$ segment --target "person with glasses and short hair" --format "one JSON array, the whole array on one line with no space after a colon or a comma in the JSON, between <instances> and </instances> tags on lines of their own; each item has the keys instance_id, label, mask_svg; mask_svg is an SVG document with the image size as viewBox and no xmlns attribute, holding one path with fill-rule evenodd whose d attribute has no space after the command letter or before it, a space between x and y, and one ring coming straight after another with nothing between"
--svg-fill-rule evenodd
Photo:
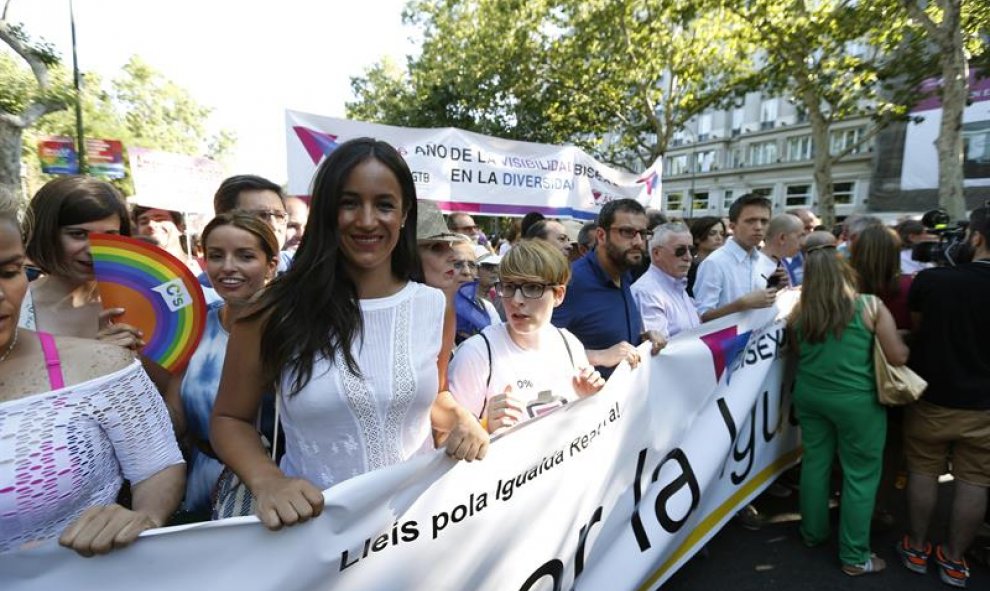
<instances>
[{"instance_id":1,"label":"person with glasses and short hair","mask_svg":"<svg viewBox=\"0 0 990 591\"><path fill-rule=\"evenodd\" d=\"M501 261L496 291L506 310L507 322L490 325L463 343L452 359L448 374L451 393L463 406L480 418L490 433L495 433L544 414L576 399L596 393L604 386L604 379L591 365L580 341L568 331L554 327L550 322L553 309L564 301L570 273L567 261L557 248L544 241L529 240L518 243Z\"/></svg>"},{"instance_id":2,"label":"person with glasses and short hair","mask_svg":"<svg viewBox=\"0 0 990 591\"><path fill-rule=\"evenodd\" d=\"M598 216L596 232L596 248L573 264L571 281L568 286L569 295L554 312L552 321L555 326L571 330L586 347L589 360L603 376L607 377L624 360L634 367L642 360L635 346L646 340L652 341L652 354L656 355L666 343L664 337L654 332L644 331L640 313L630 289L632 279L629 271L642 260L648 242L653 234L648 228L648 221L644 207L634 199L621 199L610 202L603 206Z\"/></svg>"},{"instance_id":3,"label":"person with glasses and short hair","mask_svg":"<svg viewBox=\"0 0 990 591\"><path fill-rule=\"evenodd\" d=\"M655 331L669 339L684 330L696 327L701 323L693 299L686 293L687 275L692 263L691 247L693 240L690 230L682 223L675 222L662 225L656 228L650 243L651 266L632 286L631 290L639 308L645 329Z\"/></svg>"},{"instance_id":4,"label":"person with glasses and short hair","mask_svg":"<svg viewBox=\"0 0 990 591\"><path fill-rule=\"evenodd\" d=\"M450 212L447 223L450 230L455 233L467 236L475 243L485 243L484 234L480 228L469 214L462 212Z\"/></svg>"},{"instance_id":5,"label":"person with glasses and short hair","mask_svg":"<svg viewBox=\"0 0 990 591\"><path fill-rule=\"evenodd\" d=\"M214 196L214 211L216 215L236 210L241 210L255 215L268 224L276 236L280 250L285 247L287 235L289 216L286 206L286 198L282 189L278 184L257 175L236 175L223 180ZM282 250L280 256L278 274L284 273L292 261L292 254Z\"/></svg>"}]
</instances>

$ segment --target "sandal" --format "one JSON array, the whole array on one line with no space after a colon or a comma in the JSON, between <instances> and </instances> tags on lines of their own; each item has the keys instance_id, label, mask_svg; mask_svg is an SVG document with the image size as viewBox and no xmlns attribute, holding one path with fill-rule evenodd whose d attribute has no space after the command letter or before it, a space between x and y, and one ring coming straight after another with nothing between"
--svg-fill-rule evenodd
<instances>
[{"instance_id":1,"label":"sandal","mask_svg":"<svg viewBox=\"0 0 990 591\"><path fill-rule=\"evenodd\" d=\"M868 574L878 573L882 571L886 568L886 562L875 554L871 554L870 559L862 564L843 564L841 568L842 572L849 576L858 576Z\"/></svg>"},{"instance_id":2,"label":"sandal","mask_svg":"<svg viewBox=\"0 0 990 591\"><path fill-rule=\"evenodd\" d=\"M931 542L926 542L925 546L921 549L914 548L910 543L909 537L906 533L896 546L896 550L904 566L909 570L916 573L923 574L927 573L927 565L932 550Z\"/></svg>"},{"instance_id":3,"label":"sandal","mask_svg":"<svg viewBox=\"0 0 990 591\"><path fill-rule=\"evenodd\" d=\"M945 556L942 545L937 545L935 552L935 561L939 568L939 574L942 581L948 585L960 588L965 588L970 575L969 569L964 557L960 562L953 561Z\"/></svg>"}]
</instances>

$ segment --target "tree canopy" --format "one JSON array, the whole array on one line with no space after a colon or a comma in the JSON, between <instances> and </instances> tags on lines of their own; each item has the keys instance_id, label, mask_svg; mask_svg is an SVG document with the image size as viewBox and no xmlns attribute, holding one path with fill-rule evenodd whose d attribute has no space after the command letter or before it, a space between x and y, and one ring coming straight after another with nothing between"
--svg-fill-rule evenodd
<instances>
[{"instance_id":1,"label":"tree canopy","mask_svg":"<svg viewBox=\"0 0 990 591\"><path fill-rule=\"evenodd\" d=\"M405 23L422 28L422 53L407 60L405 70L386 60L351 80L355 100L347 105L348 117L396 125L441 127L451 126L512 139L558 144L573 143L616 165L642 169L664 153L675 131L696 114L727 101L755 84L751 47L740 31L744 23L712 2L657 2L649 0L412 0L404 13Z\"/></svg>"},{"instance_id":2,"label":"tree canopy","mask_svg":"<svg viewBox=\"0 0 990 591\"><path fill-rule=\"evenodd\" d=\"M133 55L114 78L107 83L96 73L84 73L80 100L83 117L83 135L88 138L120 140L126 147L139 147L192 155L205 155L221 160L228 156L237 138L229 129L210 134L206 124L212 110L197 102L187 90L170 80L139 57ZM77 98L69 74L51 44L31 40L20 25L0 20L0 37L8 46L0 50L0 147L0 184L16 194L20 188L22 174L26 177L29 190L34 190L48 178L41 173L37 150L37 141L51 135L76 137L75 113L65 107L75 106ZM131 190L129 178L117 182L127 193ZM27 170L21 171L21 161L27 164Z\"/></svg>"}]
</instances>

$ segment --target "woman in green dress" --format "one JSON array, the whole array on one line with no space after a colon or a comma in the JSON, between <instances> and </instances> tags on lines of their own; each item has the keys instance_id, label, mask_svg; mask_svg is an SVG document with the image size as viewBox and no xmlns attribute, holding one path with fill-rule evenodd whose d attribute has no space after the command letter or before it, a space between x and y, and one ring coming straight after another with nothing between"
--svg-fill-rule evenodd
<instances>
[{"instance_id":1,"label":"woman in green dress","mask_svg":"<svg viewBox=\"0 0 990 591\"><path fill-rule=\"evenodd\" d=\"M873 340L876 335L888 361L893 365L903 365L908 359L908 349L899 336L891 313L879 300L875 319L870 311L869 299L875 296L857 294L855 278L848 264L836 254L834 239L828 233L813 233L805 244L805 273L800 302L791 315L792 343L796 343L798 363L794 402L802 432L804 454L800 487L801 533L806 545L813 546L826 542L829 531L828 506L832 465L836 453L843 472L839 528L839 556L843 572L852 577L885 569L884 561L871 553L869 542L870 524L881 471L886 428L886 412L877 400L873 359Z\"/></svg>"}]
</instances>

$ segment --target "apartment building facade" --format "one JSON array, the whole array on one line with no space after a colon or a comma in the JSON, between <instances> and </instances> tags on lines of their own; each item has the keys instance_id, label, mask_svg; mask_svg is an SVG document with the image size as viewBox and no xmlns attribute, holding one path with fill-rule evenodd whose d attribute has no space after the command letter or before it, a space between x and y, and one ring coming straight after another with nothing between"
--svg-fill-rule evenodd
<instances>
[{"instance_id":1,"label":"apartment building facade","mask_svg":"<svg viewBox=\"0 0 990 591\"><path fill-rule=\"evenodd\" d=\"M798 206L817 209L813 176L813 147L810 126L804 113L786 99L753 92L733 108L702 113L676 134L663 162L662 183L662 209L672 215L687 218L709 215L726 216L731 202L744 193L763 194L772 200L775 214ZM874 162L874 144L872 139L855 148L833 167L833 187L837 215L841 217L867 208ZM867 131L868 121L865 117L836 123L831 130L829 150L834 154L860 143Z\"/></svg>"}]
</instances>

